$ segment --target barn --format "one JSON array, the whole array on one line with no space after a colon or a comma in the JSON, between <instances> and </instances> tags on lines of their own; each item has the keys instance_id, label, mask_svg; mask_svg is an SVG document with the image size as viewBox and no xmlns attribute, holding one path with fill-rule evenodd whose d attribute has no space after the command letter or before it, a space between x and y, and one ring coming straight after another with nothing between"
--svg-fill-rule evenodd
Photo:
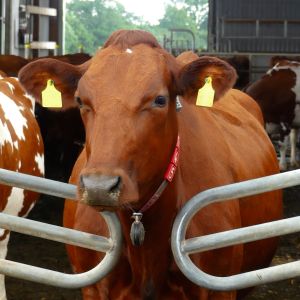
<instances>
[{"instance_id":1,"label":"barn","mask_svg":"<svg viewBox=\"0 0 300 300\"><path fill-rule=\"evenodd\" d=\"M241 0L243 1L235 0L209 0L209 7L208 34L208 52L226 56L233 55L242 55L248 57L249 61L250 81L257 79L270 68L270 61L272 57L277 55L293 57L298 55L300 48L300 17L299 2L296 0L288 0L284 1L278 0Z\"/></svg>"},{"instance_id":2,"label":"barn","mask_svg":"<svg viewBox=\"0 0 300 300\"><path fill-rule=\"evenodd\" d=\"M71 179L74 185L59 185L62 191L60 195L65 195L64 189L68 187L72 191L68 194L70 199L77 197L75 189L75 181L80 181L79 193L83 204L95 201L96 206L114 211L116 199L122 194L121 189L125 186L128 198L133 195L137 197L135 177L141 176L142 187L149 187L149 191L145 189L145 195L153 195L148 202L142 203L141 208L131 215L131 210L135 209L136 205L141 203L130 202L122 204L122 209L128 209L129 211L118 212L118 217L126 226L123 234L126 240L124 251L132 250L122 257L122 264L113 275L106 276L103 286L85 288L86 300L90 294L95 294L93 299L97 299L96 294L118 295L118 299L122 299L122 293L119 289L122 284L129 286L127 298L123 295L127 299L155 299L162 300L169 299L162 290L160 280L171 273L170 281L165 286L171 291L170 295L177 295L178 300L183 299L198 299L195 295L196 287L182 275L175 272L176 265L171 265L167 271L163 268L173 257L171 250L168 252L160 251L160 245L168 245L168 240L174 240L173 236L167 236L167 230L171 231L172 223L179 216L183 215L182 219L192 212L179 211L176 200L183 206L184 198L184 185L180 185L185 180L199 182L201 177L206 179L201 187L202 195L205 201L210 197L209 193L226 200L230 198L226 193L231 188L221 186L214 191L214 186L211 182L226 184L233 182L225 176L230 173L236 182L246 179L250 179L253 174L277 176L278 170L276 163L276 156L273 148L259 122L253 122L253 116L260 115L257 109L251 105L247 106L248 97L240 91L230 91L227 100L232 101L228 109L222 110L222 98L229 88L235 77L235 72L229 65L215 58L201 58L199 65L195 62L190 61L194 69L184 68L179 78L182 90L192 99L195 92L193 85L199 84L195 75L195 70L200 73L199 69L208 65L221 73L224 80L217 78L218 85L216 90L217 106L214 116L210 116L208 112L209 108L202 108L200 128L204 128L201 137L205 142L205 147L198 146L196 153L191 150L195 142L196 131L194 127L195 113L189 115L185 107L191 107L192 100L187 103L179 97L175 97L175 83L172 81L176 75L173 66L170 62L174 63L175 58L170 56L169 52L178 54L178 46L194 51L200 56L208 55L223 58L236 68L240 75L245 75L246 79L239 83L241 88L249 82L257 79L270 68L270 61L273 56L279 56L296 57L300 51L300 3L296 0L209 0L208 29L207 47L206 51L195 49L195 38L193 32L187 29L170 29L171 35L170 39L165 37L164 43L165 49L161 49L155 39L150 35L143 36L143 33L133 31L134 38L143 40L139 45L131 41L127 44L127 34L133 34L130 30L118 31L112 35L103 48L103 55L99 54L99 61L89 69L90 65L78 66L72 66L62 61L58 62L47 58L41 61L32 61L30 66L23 68L19 77L23 87L36 94L40 93L40 87L44 82L43 74L54 76L59 84L68 82L68 86L64 91L71 91L67 98L73 100L73 91L82 73L88 70L87 77L92 81L95 77L105 84L113 79L114 84L111 93L104 93L95 83L90 94L91 96L96 89L98 94L106 98L103 107L112 107L112 110L106 110L102 108L101 114L109 126L101 126L99 118L97 120L99 126L96 132L101 132L112 141L98 148L96 143L90 142L101 138L101 134L90 131L89 150L81 152L87 156L93 153L90 166L79 176L80 168L87 157L83 157L76 166L79 171ZM16 55L28 59L64 54L64 21L66 10L66 1L60 0L1 0L0 13L1 17L0 24L0 54ZM191 130L190 139L183 137L183 140L173 128L177 129L177 123L172 123L162 126L162 121L149 135L150 139L145 135L141 144L146 150L149 140L154 141L151 145L151 151L137 151L133 148L127 147L122 144L132 145L133 138L127 138L131 131L137 130L136 136L141 136L144 130L143 123L139 121L132 127L130 121L124 120L125 127L114 125L122 122L132 107L127 106L127 101L121 102L123 94L135 97L136 85L124 75L128 62L136 51L139 55L133 63L140 62L130 70L135 81L140 83L138 87L142 89L144 84L143 79L151 81L155 76L152 67L158 61L153 60L151 65L148 60L143 63L142 59L148 52L152 58L156 58L157 53L165 58L158 60L162 65L156 66L160 77L156 83L167 82L166 86L170 91L170 98L176 100L176 111L171 111L175 107L174 100L170 105L165 95L159 95L149 100L150 96L143 98L144 103L143 116L142 120L146 119L150 110L152 114L150 123L155 123L159 116L164 116L170 123L178 114L181 123L180 128L183 132ZM9 252L8 259L15 261L19 261L69 274L72 270L68 262L64 245L51 241L41 241L39 237L47 234L43 233L35 233L36 237L27 236L17 233L12 233L11 243L13 250ZM54 300L58 299L75 300L83 299L78 285L73 289L67 289L73 284L63 286L64 277L58 274L57 286L49 286L42 283L50 282L57 274L52 273L41 283L24 281L10 277L6 278L6 283L8 299L17 300L36 300L45 299ZM287 300L300 298L300 288L299 279L293 278L278 283L266 284L247 296L244 300L271 299L276 300L283 299L283 294ZM63 199L51 196L45 196L35 207L29 215L29 220L31 219L62 226ZM120 230L117 239L114 235L110 240L99 236L107 230L102 230L102 221L98 220L99 213L92 209L87 209L80 206L82 210L77 211L84 224L89 224L93 233L98 234L87 236L91 243L99 238L101 246L109 252L111 243L117 241L121 243ZM220 271L214 268L214 263L216 267L220 261L225 268L228 264L230 255L234 257L233 261L238 263L242 256L241 246L233 250L217 251L213 254L221 253L226 255L205 256L204 266L208 269L215 270L215 274L222 275ZM223 204L214 206L218 208L212 213L204 213L206 224L210 224L211 219L213 224L220 224L219 229L225 230L226 226L222 227L221 218L226 224L227 216L231 214L231 207L236 217L235 222L239 224L240 218L236 213L239 209L235 199L233 204L223 205L227 210L224 216L219 212ZM274 264L289 261L296 261L299 257L298 251L294 250L290 253L290 245L298 247L299 237L294 235L284 240L283 247L278 250ZM254 219L261 214L266 216L268 211L274 213L269 219L278 219L280 215L280 193L267 194L269 204L252 215ZM160 170L167 169L160 183L158 175L153 182L161 184L157 189L152 190L152 181L143 178L142 172L132 172L139 165L143 166L143 170L154 168L156 162L164 162L159 168ZM296 186L294 190L285 193L285 197L292 197L292 203L286 210L286 216L294 216L299 212L298 198L299 190ZM87 97L76 94L75 100L80 108L86 123L90 122L91 103L86 100ZM144 239L141 228L133 239L130 230L130 239L127 230L130 226L140 228L142 222L146 223L146 235L153 238L153 243L146 240L146 246L141 245ZM128 264L142 260L147 261L147 255L154 253L157 249L159 259L153 259L141 273L142 265L137 263L130 266L135 270L134 274L123 271L130 269ZM270 239L270 244L267 242L257 249L249 245L248 254L264 259L262 254L267 247L272 252L273 243ZM73 252L71 245L69 255L78 263L77 259L82 254L89 258L97 260L99 256L94 255L95 251L81 250ZM109 63L102 63L101 59L109 62L110 57L106 48L114 52L116 56L121 57L118 61L121 65L120 69L111 68ZM221 300L226 299L226 293L220 292L219 297L217 292L212 291L208 292L204 290L201 294L205 300L216 299ZM191 42L181 43L173 40L176 32L186 33L191 38ZM282 176L282 182L277 179L273 185L288 187L293 182L298 183L293 172L290 182ZM201 170L201 176L198 176L197 169L191 162L189 168L181 163L181 154L184 161L200 163L206 167ZM79 272L93 266L94 262L80 265L83 260L79 260L79 267L73 265L73 271ZM73 202L67 200L67 205L70 211L70 218L66 220L71 224L75 217ZM193 252L197 246L198 241L196 237L192 243L189 239L182 248L191 248ZM248 190L248 186L241 183L239 192L241 196L245 195L253 196ZM159 210L154 214L150 209L162 203L170 214ZM211 150L207 151L216 154L214 159L208 160L208 156L203 155L203 148ZM135 72L140 68L145 73L149 72L150 76L141 79ZM178 184L176 191L182 192L181 198L176 198L174 192L168 188ZM259 187L263 191L269 191L266 186L261 183L253 186L252 190ZM126 155L129 155L128 161L130 161L128 174L123 170L123 164L127 166ZM101 226L101 230L91 225L90 220L97 220ZM253 147L262 150L257 152L247 149L247 140ZM68 233L61 230L57 241L67 237ZM59 78L63 72L56 70L67 70L67 76L60 82ZM191 183L186 193L190 196L195 194ZM109 230L115 234L118 226L109 224ZM213 79L208 76L204 81L207 88ZM138 164L132 163L141 152L141 160ZM183 297L183 289L179 284L183 284L189 298ZM114 169L112 173L100 173L107 170L112 165ZM37 270L35 275L33 270L32 278L38 278L41 271ZM223 148L222 140L228 138L230 142ZM166 127L170 131L165 136L161 133ZM120 90L118 85L120 79L125 89ZM161 267L163 271L155 272L154 266ZM255 169L257 161L266 162ZM273 238L276 234L275 230L271 230L272 232L268 237ZM115 160L121 161L122 165L115 167ZM139 248L135 246L141 246L145 254L140 255ZM149 269L154 270L149 278L146 276ZM167 196L160 197L167 186ZM141 291L136 287L141 281L143 285ZM262 280L258 272L255 276L257 281ZM110 219L113 213L108 212L105 218ZM253 208L246 206L245 215ZM84 231L87 228L77 223L78 227ZM24 274L29 271L24 267L20 272ZM183 111L180 111L180 101L183 101ZM250 164L247 159L249 154L253 159ZM236 295L234 291L229 299L235 299ZM81 142L79 146L80 150L86 146ZM256 198L258 206L261 202L262 198ZM164 213L164 217L157 220L157 216ZM36 82L33 88L30 83L32 79ZM104 162L104 158L110 162L107 167ZM145 216L141 223L141 215L145 211ZM170 112L166 113L165 108L170 106ZM155 237L165 235L165 239L161 238L155 239ZM291 224L286 232L292 232ZM102 68L101 72L97 73L96 68ZM146 108L146 103L151 101L151 105ZM63 82L69 75L71 80ZM197 231L197 226L193 224L193 230ZM86 86L90 88L86 81L82 81ZM215 228L205 228L213 232ZM267 158L263 153L271 154ZM175 173L175 182L171 181ZM118 143L118 136L123 143ZM149 163L154 156L154 163ZM189 268L194 271L194 264ZM165 226L164 220L170 223ZM130 93L126 89L131 86ZM251 228L247 234L251 236ZM241 68L241 62L246 62ZM176 172L178 161L180 165ZM79 241L76 245L82 247ZM129 283L134 278L134 284ZM210 285L210 279L205 284ZM170 198L174 202L167 202ZM158 286L158 293L154 285ZM175 241L172 247L176 248ZM120 283L119 278L125 281ZM213 146L214 141L218 147ZM97 169L99 164L101 172ZM240 117L245 116L245 121ZM179 177L182 173L186 176ZM178 67L182 63L178 61ZM159 73L163 69L165 73ZM127 115L133 115L132 111ZM159 146L158 140L163 146ZM217 167L222 166L221 171ZM180 223L180 219L174 224ZM250 237L247 241L253 241ZM240 102L236 99L242 98ZM238 255L234 256L236 250ZM122 50L122 55L118 52ZM248 137L245 133L250 133ZM133 240L133 245L129 242ZM151 136L153 132L157 133ZM112 148L117 151L111 151ZM254 233L259 235L258 231ZM111 94L113 98L109 98ZM155 108L156 112L152 112ZM171 142L171 134L173 138Z\"/></svg>"}]
</instances>

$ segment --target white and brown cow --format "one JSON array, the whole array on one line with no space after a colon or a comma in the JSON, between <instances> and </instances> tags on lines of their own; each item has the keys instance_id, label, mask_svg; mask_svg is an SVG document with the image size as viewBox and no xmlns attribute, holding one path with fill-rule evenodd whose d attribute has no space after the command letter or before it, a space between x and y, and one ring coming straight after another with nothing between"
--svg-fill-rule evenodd
<instances>
[{"instance_id":1,"label":"white and brown cow","mask_svg":"<svg viewBox=\"0 0 300 300\"><path fill-rule=\"evenodd\" d=\"M45 177L62 181L67 181L70 175L74 164L81 150L84 143L85 137L84 129L80 115L79 109L75 107L62 111L52 111L47 108L43 107L38 103L35 104L35 113L42 135L45 148ZM19 56L11 55L0 55L0 76L2 71L9 76L17 76L20 69L30 62L32 61L36 61L41 58L27 59ZM89 60L92 57L86 53L75 53L57 56L50 56L52 58L75 65L81 64Z\"/></svg>"},{"instance_id":2,"label":"white and brown cow","mask_svg":"<svg viewBox=\"0 0 300 300\"><path fill-rule=\"evenodd\" d=\"M34 102L30 97L25 95L17 79L8 77L0 79L0 168L2 168L18 172L25 173L37 176L43 176L44 172L44 160L43 143L39 128L34 115ZM38 197L38 194L15 187L11 187L4 185L0 185L0 211L12 215L25 217L33 207ZM8 230L0 229L0 258L5 259L7 252L7 246L10 234ZM4 282L4 276L0 274L0 300L6 299L6 294Z\"/></svg>"},{"instance_id":3,"label":"white and brown cow","mask_svg":"<svg viewBox=\"0 0 300 300\"><path fill-rule=\"evenodd\" d=\"M280 153L280 170L287 170L286 154L290 135L291 141L291 148L290 167L297 167L298 165L296 158L296 142L297 130L300 126L300 62L292 61L282 59L284 60L277 60L277 63L261 78L247 87L244 91L254 98L260 106L262 110L265 122L265 126L267 131L270 136L275 135L279 135Z\"/></svg>"}]
</instances>

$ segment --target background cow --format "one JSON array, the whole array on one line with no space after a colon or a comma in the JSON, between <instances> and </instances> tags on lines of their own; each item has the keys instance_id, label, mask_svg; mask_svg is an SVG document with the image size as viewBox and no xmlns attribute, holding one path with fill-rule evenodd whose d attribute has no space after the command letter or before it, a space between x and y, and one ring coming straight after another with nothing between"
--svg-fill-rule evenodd
<instances>
[{"instance_id":1,"label":"background cow","mask_svg":"<svg viewBox=\"0 0 300 300\"><path fill-rule=\"evenodd\" d=\"M13 78L4 78L0 80L0 150L1 154L0 167L5 169L39 176L43 176L44 172L44 164L43 143L39 128L34 115L34 102L30 97L26 96L17 79ZM32 208L38 197L36 193L24 190L19 188L0 185L0 211L8 214L25 217ZM7 252L7 246L9 238L9 231L0 228L0 258L5 259ZM4 280L4 276L0 274L0 299L6 299Z\"/></svg>"},{"instance_id":2,"label":"background cow","mask_svg":"<svg viewBox=\"0 0 300 300\"><path fill-rule=\"evenodd\" d=\"M27 59L23 57L14 55L0 55L0 70L4 72L7 76L12 77L17 77L18 73L22 67L23 67L30 62L33 61L40 59L40 57L38 58L31 59ZM46 56L42 58L44 58L49 57L72 64L77 65L82 64L91 58L90 54L84 53L72 53L74 54L69 54L53 56Z\"/></svg>"},{"instance_id":3,"label":"background cow","mask_svg":"<svg viewBox=\"0 0 300 300\"><path fill-rule=\"evenodd\" d=\"M29 62L28 60L22 57L14 55L0 55L0 70L4 72L7 76L14 77L16 77L20 69L24 66Z\"/></svg>"},{"instance_id":4,"label":"background cow","mask_svg":"<svg viewBox=\"0 0 300 300\"><path fill-rule=\"evenodd\" d=\"M289 135L291 132L291 148L290 167L298 167L298 163L296 159L296 151L297 133L296 131L300 125L300 72L300 63L283 59L276 58L276 64L263 77L248 86L245 90L245 92L254 98L260 106L263 113L266 129L268 133L271 137L277 135L279 139L279 145L280 159L279 164L282 171L286 170L287 168L286 154L289 142Z\"/></svg>"},{"instance_id":5,"label":"background cow","mask_svg":"<svg viewBox=\"0 0 300 300\"><path fill-rule=\"evenodd\" d=\"M85 141L85 136L84 129L78 108L74 107L63 111L52 111L47 108L42 107L38 102L35 107L35 114L39 124L45 146L45 165L46 177L62 181L68 181L72 169ZM20 69L30 62L38 60L40 58L30 59L26 59L22 57L13 55L0 55L0 76L2 70L7 76L16 77ZM63 61L74 65L78 65L86 62L92 57L88 54L84 53L75 53L51 57Z\"/></svg>"},{"instance_id":6,"label":"background cow","mask_svg":"<svg viewBox=\"0 0 300 300\"><path fill-rule=\"evenodd\" d=\"M237 74L237 79L234 85L234 88L241 89L245 88L249 83L250 79L250 62L248 57L246 56L238 55L240 56L218 56L218 58L223 60L230 64L236 70ZM197 54L192 51L186 51L177 56L182 60L189 60L193 57L199 57L198 54ZM216 57L217 56L211 55L212 56ZM200 57L202 56L204 55L200 55Z\"/></svg>"},{"instance_id":7,"label":"background cow","mask_svg":"<svg viewBox=\"0 0 300 300\"><path fill-rule=\"evenodd\" d=\"M97 211L85 203L93 204L99 209L108 209L116 211L122 224L124 239L122 255L116 268L102 281L83 289L83 299L219 299L237 299L237 291L225 292L209 291L195 285L184 277L176 266L172 257L169 241L173 221L178 211L185 202L198 192L217 186L273 174L279 171L274 149L263 127L261 111L253 99L239 91L230 89L236 78L235 71L225 62L213 57L202 57L185 65L163 50L151 33L137 30L129 31L121 30L114 33L87 66L73 66L50 58L28 64L19 74L20 81L28 92L38 98L47 79L51 78L63 95L64 107L72 105L75 97L81 112L86 132L86 145L75 165L70 181L78 186L80 203L67 201L65 206L64 221L65 226L103 235L107 234L106 225ZM264 194L211 205L196 215L188 229L187 235L191 237L274 220L282 217L281 190ZM205 271L216 276L225 276L269 265L276 248L276 238L193 255L193 261ZM68 245L68 253L75 272L86 271L98 263L103 254ZM133 245L129 234L132 221L132 211L143 213L142 221L146 231L144 243L138 247ZM210 75L215 93L215 103L213 107L200 107L195 105L198 91ZM182 95L183 108L181 112L176 112L176 95ZM148 199L157 199L158 189L162 184L167 187L156 202L149 204Z\"/></svg>"}]
</instances>

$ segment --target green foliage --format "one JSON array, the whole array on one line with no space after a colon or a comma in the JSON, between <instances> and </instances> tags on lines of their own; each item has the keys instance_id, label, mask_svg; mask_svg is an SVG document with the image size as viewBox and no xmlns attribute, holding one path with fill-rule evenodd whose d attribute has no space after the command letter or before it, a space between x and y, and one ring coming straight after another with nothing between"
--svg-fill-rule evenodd
<instances>
[{"instance_id":1,"label":"green foliage","mask_svg":"<svg viewBox=\"0 0 300 300\"><path fill-rule=\"evenodd\" d=\"M180 5L179 1L173 1L174 3L167 6L164 17L160 21L159 27L167 29L189 29L194 33L196 42L196 48L206 48L207 31L207 27L203 19L201 24L199 19L198 14L193 11L194 7L186 5ZM185 33L178 33L174 35L174 39L181 41L183 43L187 40L191 41L190 35Z\"/></svg>"},{"instance_id":2,"label":"green foliage","mask_svg":"<svg viewBox=\"0 0 300 300\"><path fill-rule=\"evenodd\" d=\"M169 29L174 28L187 29L192 30L196 37L196 48L206 48L207 20L207 4L208 0L172 0L166 7L165 14L158 25L152 25L138 17L130 13L126 12L125 7L114 0L69 0L67 3L67 9L65 31L65 53L77 52L81 46L85 52L92 54L101 46L113 31L121 28L126 29L143 29L152 32L163 46L164 36L170 36ZM177 39L189 39L189 36L183 33L179 33L174 37Z\"/></svg>"},{"instance_id":3,"label":"green foliage","mask_svg":"<svg viewBox=\"0 0 300 300\"><path fill-rule=\"evenodd\" d=\"M67 4L66 26L65 31L66 29L66 52L77 52L79 47L83 47L84 51L93 54L104 42L111 33L113 31L121 28L128 29L134 28L134 24L138 19L131 14L126 12L123 6L118 3L113 1L99 0L95 1L85 0L78 1L74 0Z\"/></svg>"}]
</instances>

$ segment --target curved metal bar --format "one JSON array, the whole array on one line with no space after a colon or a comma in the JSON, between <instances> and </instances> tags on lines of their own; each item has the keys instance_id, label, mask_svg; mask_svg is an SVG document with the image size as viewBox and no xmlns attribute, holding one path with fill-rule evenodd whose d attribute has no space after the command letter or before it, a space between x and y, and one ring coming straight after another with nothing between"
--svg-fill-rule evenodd
<instances>
[{"instance_id":1,"label":"curved metal bar","mask_svg":"<svg viewBox=\"0 0 300 300\"><path fill-rule=\"evenodd\" d=\"M47 179L44 178L16 172L0 168L0 183L10 186L17 187L41 193L55 196L63 198L71 199L76 200L76 191L77 189L75 185L65 183Z\"/></svg>"},{"instance_id":2,"label":"curved metal bar","mask_svg":"<svg viewBox=\"0 0 300 300\"><path fill-rule=\"evenodd\" d=\"M121 251L122 241L121 228L117 218L112 212L101 212L108 226L110 235L111 237L109 241L111 245L110 249L107 251L105 256L97 266L86 272L78 274L67 274L42 268L32 266L2 259L0 259L0 273L17 278L31 281L54 286L66 288L79 288L90 285L100 280L108 274L117 263Z\"/></svg>"},{"instance_id":3,"label":"curved metal bar","mask_svg":"<svg viewBox=\"0 0 300 300\"><path fill-rule=\"evenodd\" d=\"M1 228L24 234L67 244L81 247L97 251L104 252L109 251L114 247L112 240L109 238L79 231L72 229L62 227L32 220L10 215L2 213L0 213L0 228Z\"/></svg>"},{"instance_id":4,"label":"curved metal bar","mask_svg":"<svg viewBox=\"0 0 300 300\"><path fill-rule=\"evenodd\" d=\"M185 237L188 224L195 214L201 209L209 204L262 193L274 190L295 186L300 184L300 170L287 172L219 187L213 188L200 193L189 200L183 207L177 216L173 225L171 241L173 254L176 262L181 271L193 282L198 285L209 289L226 291L239 289L286 279L300 275L300 261L290 263L226 277L219 277L210 275L200 270L190 259L189 254L242 243L280 235L295 232L300 230L299 221L300 217L293 218L247 227L186 240Z\"/></svg>"},{"instance_id":5,"label":"curved metal bar","mask_svg":"<svg viewBox=\"0 0 300 300\"><path fill-rule=\"evenodd\" d=\"M192 31L188 29L176 28L172 28L168 30L171 32L171 47L172 49L173 36L173 32L184 32L190 34L192 38L192 49L190 50L194 51L195 49L195 36L193 32L194 31Z\"/></svg>"},{"instance_id":6,"label":"curved metal bar","mask_svg":"<svg viewBox=\"0 0 300 300\"><path fill-rule=\"evenodd\" d=\"M6 229L43 238L78 246L106 253L104 257L95 268L80 274L68 274L6 260L0 258L0 273L17 278L64 288L79 288L90 285L98 281L107 275L115 266L120 256L122 244L122 233L120 223L116 215L110 212L100 212L107 225L109 232L109 238L86 233L70 229L13 216L0 213L0 227ZM0 169L0 183L55 196L76 200L76 186L64 183L24 174L2 169Z\"/></svg>"}]
</instances>

